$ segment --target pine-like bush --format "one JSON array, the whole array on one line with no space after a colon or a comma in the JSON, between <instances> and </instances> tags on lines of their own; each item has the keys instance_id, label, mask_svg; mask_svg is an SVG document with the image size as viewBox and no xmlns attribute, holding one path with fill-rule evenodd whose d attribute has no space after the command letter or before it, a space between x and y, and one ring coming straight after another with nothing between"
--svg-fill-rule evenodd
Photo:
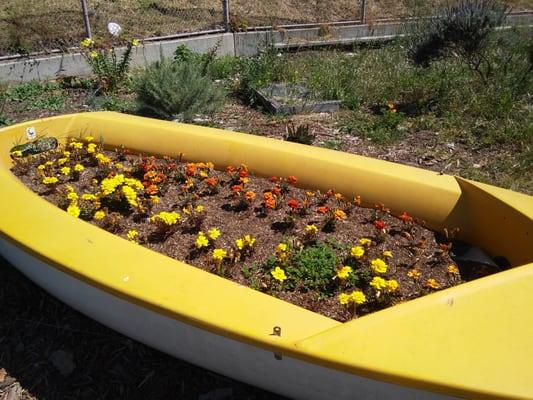
<instances>
[{"instance_id":1,"label":"pine-like bush","mask_svg":"<svg viewBox=\"0 0 533 400\"><path fill-rule=\"evenodd\" d=\"M137 95L138 110L140 114L168 120L190 121L197 115L205 115L214 112L223 104L225 97L224 90L213 83L208 77L203 75L198 63L176 62L163 60L148 67L137 82L135 90Z\"/></svg>"}]
</instances>

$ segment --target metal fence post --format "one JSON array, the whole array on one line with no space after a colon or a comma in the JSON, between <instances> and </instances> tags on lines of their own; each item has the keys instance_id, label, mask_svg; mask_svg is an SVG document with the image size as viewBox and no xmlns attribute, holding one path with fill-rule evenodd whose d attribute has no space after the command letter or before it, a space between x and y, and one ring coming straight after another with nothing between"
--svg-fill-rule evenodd
<instances>
[{"instance_id":1,"label":"metal fence post","mask_svg":"<svg viewBox=\"0 0 533 400\"><path fill-rule=\"evenodd\" d=\"M230 0L222 0L223 10L224 27L226 32L230 32Z\"/></svg>"},{"instance_id":2,"label":"metal fence post","mask_svg":"<svg viewBox=\"0 0 533 400\"><path fill-rule=\"evenodd\" d=\"M366 23L367 17L367 0L361 0L361 23Z\"/></svg>"},{"instance_id":3,"label":"metal fence post","mask_svg":"<svg viewBox=\"0 0 533 400\"><path fill-rule=\"evenodd\" d=\"M81 4L85 29L87 39L88 38L92 38L91 28L90 25L88 13L87 0L80 0Z\"/></svg>"}]
</instances>

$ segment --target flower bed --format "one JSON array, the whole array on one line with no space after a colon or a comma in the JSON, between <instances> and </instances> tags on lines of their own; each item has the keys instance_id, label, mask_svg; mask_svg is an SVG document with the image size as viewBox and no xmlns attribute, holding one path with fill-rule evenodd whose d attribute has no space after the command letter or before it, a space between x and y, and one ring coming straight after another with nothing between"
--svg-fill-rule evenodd
<instances>
[{"instance_id":1,"label":"flower bed","mask_svg":"<svg viewBox=\"0 0 533 400\"><path fill-rule=\"evenodd\" d=\"M297 176L262 178L253 176L245 165L226 167L224 171L216 170L211 162L182 162L182 154L173 159L130 154L126 149L107 151L89 135L79 140L72 139L62 148L26 157L15 150L13 171L29 188L75 217L88 221L127 240L340 321L344 321L463 282L459 268L450 257L452 233L446 238L439 238L420 221L404 212L395 217L383 204L364 207L362 198L348 199L332 189L325 193L299 188Z\"/></svg>"}]
</instances>

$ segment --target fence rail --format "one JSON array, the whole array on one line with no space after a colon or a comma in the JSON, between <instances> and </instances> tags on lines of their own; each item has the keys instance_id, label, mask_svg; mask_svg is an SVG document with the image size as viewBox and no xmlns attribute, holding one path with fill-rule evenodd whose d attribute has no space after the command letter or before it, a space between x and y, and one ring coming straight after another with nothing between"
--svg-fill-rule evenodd
<instances>
[{"instance_id":1,"label":"fence rail","mask_svg":"<svg viewBox=\"0 0 533 400\"><path fill-rule=\"evenodd\" d=\"M263 29L267 27L288 28L312 24L321 26L325 31L332 25L347 23L362 23L380 19L408 17L430 12L440 0L428 0L424 2L411 0L209 0L0 0L0 59L16 54L30 54L36 52L49 53L68 50L74 47L85 37L106 35L108 22L118 22L128 36L141 39L158 38L203 32L237 31ZM510 0L514 10L532 9L531 0ZM417 2L416 8L411 5Z\"/></svg>"}]
</instances>

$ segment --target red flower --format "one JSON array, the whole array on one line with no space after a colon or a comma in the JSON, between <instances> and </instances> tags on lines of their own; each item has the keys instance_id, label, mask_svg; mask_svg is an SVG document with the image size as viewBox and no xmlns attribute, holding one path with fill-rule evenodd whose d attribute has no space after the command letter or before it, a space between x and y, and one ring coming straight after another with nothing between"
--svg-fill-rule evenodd
<instances>
[{"instance_id":1,"label":"red flower","mask_svg":"<svg viewBox=\"0 0 533 400\"><path fill-rule=\"evenodd\" d=\"M234 167L230 165L231 166L227 166L226 169L226 173L229 174L233 174L231 173L235 172L235 167Z\"/></svg>"},{"instance_id":2,"label":"red flower","mask_svg":"<svg viewBox=\"0 0 533 400\"><path fill-rule=\"evenodd\" d=\"M322 214L326 214L329 210L327 206L322 206L317 208L317 212Z\"/></svg>"},{"instance_id":3,"label":"red flower","mask_svg":"<svg viewBox=\"0 0 533 400\"><path fill-rule=\"evenodd\" d=\"M244 188L240 185L233 185L231 188L232 191L236 193L241 192L243 189Z\"/></svg>"},{"instance_id":4,"label":"red flower","mask_svg":"<svg viewBox=\"0 0 533 400\"><path fill-rule=\"evenodd\" d=\"M298 200L296 199L290 199L287 204L288 204L289 207L294 210L298 209L300 206L300 204Z\"/></svg>"},{"instance_id":5,"label":"red flower","mask_svg":"<svg viewBox=\"0 0 533 400\"><path fill-rule=\"evenodd\" d=\"M374 225L377 229L382 230L384 229L386 225L384 221L382 220L375 220L374 223Z\"/></svg>"},{"instance_id":6,"label":"red flower","mask_svg":"<svg viewBox=\"0 0 533 400\"><path fill-rule=\"evenodd\" d=\"M329 197L331 197L335 195L335 191L332 189L331 189L327 191L326 194Z\"/></svg>"},{"instance_id":7,"label":"red flower","mask_svg":"<svg viewBox=\"0 0 533 400\"><path fill-rule=\"evenodd\" d=\"M248 171L245 169L240 169L239 173L239 177L242 178L244 178L248 176Z\"/></svg>"},{"instance_id":8,"label":"red flower","mask_svg":"<svg viewBox=\"0 0 533 400\"><path fill-rule=\"evenodd\" d=\"M270 179L271 182L276 183L279 181L279 178L275 176L272 176Z\"/></svg>"},{"instance_id":9,"label":"red flower","mask_svg":"<svg viewBox=\"0 0 533 400\"><path fill-rule=\"evenodd\" d=\"M276 186L277 187L272 188L271 191L273 194L278 195L281 193L281 188Z\"/></svg>"},{"instance_id":10,"label":"red flower","mask_svg":"<svg viewBox=\"0 0 533 400\"><path fill-rule=\"evenodd\" d=\"M298 180L299 179L295 176L291 176L293 175L287 177L287 182L291 184L296 184Z\"/></svg>"},{"instance_id":11,"label":"red flower","mask_svg":"<svg viewBox=\"0 0 533 400\"><path fill-rule=\"evenodd\" d=\"M186 166L186 174L190 176L194 175L196 172L197 168L196 164L192 163L188 163Z\"/></svg>"},{"instance_id":12,"label":"red flower","mask_svg":"<svg viewBox=\"0 0 533 400\"><path fill-rule=\"evenodd\" d=\"M413 221L413 219L408 213L404 211L402 214L400 214L398 218L401 220L405 223Z\"/></svg>"}]
</instances>

